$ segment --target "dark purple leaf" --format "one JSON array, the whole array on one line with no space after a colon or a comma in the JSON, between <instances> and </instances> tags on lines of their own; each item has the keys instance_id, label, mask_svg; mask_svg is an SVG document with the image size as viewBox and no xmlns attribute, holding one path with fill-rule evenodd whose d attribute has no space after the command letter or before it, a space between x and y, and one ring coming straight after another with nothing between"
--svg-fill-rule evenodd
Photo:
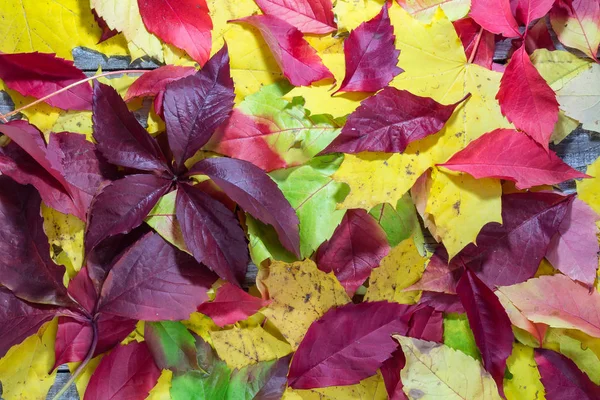
<instances>
[{"instance_id":1,"label":"dark purple leaf","mask_svg":"<svg viewBox=\"0 0 600 400\"><path fill-rule=\"evenodd\" d=\"M411 316L409 323L409 329L406 335L412 337L428 341L441 343L443 338L443 313L434 309L433 307L428 306L424 306L417 309Z\"/></svg>"},{"instance_id":2,"label":"dark purple leaf","mask_svg":"<svg viewBox=\"0 0 600 400\"><path fill-rule=\"evenodd\" d=\"M291 206L275 182L261 169L249 162L241 160L228 158L209 158L199 162L190 170L190 174L197 173L207 175L234 201L245 211L264 223L274 227L283 246L293 253L299 256L299 221L295 211Z\"/></svg>"},{"instance_id":3,"label":"dark purple leaf","mask_svg":"<svg viewBox=\"0 0 600 400\"><path fill-rule=\"evenodd\" d=\"M265 382L261 389L254 395L253 400L280 400L284 394L287 384L287 376L291 359L291 355L288 355L277 360L274 366L272 366L268 372L268 377L266 377Z\"/></svg>"},{"instance_id":4,"label":"dark purple leaf","mask_svg":"<svg viewBox=\"0 0 600 400\"><path fill-rule=\"evenodd\" d=\"M95 197L89 212L87 230L85 240L85 247L88 252L106 238L121 233L127 233L141 224L148 214L163 195L167 193L171 185L171 181L152 175L141 174L127 176L108 185Z\"/></svg>"},{"instance_id":5,"label":"dark purple leaf","mask_svg":"<svg viewBox=\"0 0 600 400\"><path fill-rule=\"evenodd\" d=\"M186 184L179 184L176 202L176 215L182 231L186 246L198 261L205 264L222 278L232 283L239 284L244 279L249 257L245 235L234 214L221 203L199 189Z\"/></svg>"},{"instance_id":6,"label":"dark purple leaf","mask_svg":"<svg viewBox=\"0 0 600 400\"><path fill-rule=\"evenodd\" d=\"M462 305L458 296L453 294L442 293L427 291L423 291L419 303L421 305L427 305L433 308L437 311L451 313L464 313L465 311Z\"/></svg>"},{"instance_id":7,"label":"dark purple leaf","mask_svg":"<svg viewBox=\"0 0 600 400\"><path fill-rule=\"evenodd\" d=\"M167 85L163 103L165 119L170 147L173 153L176 166L181 170L185 161L191 157L206 144L214 132L229 116L233 108L235 96L233 86L233 81L230 75L229 54L225 46L212 57L199 72L178 80Z\"/></svg>"},{"instance_id":8,"label":"dark purple leaf","mask_svg":"<svg viewBox=\"0 0 600 400\"><path fill-rule=\"evenodd\" d=\"M401 348L397 348L392 354L390 358L383 363L380 369L386 388L390 400L408 400L408 399L403 391L403 386L400 375L402 369L405 367L406 361L404 354Z\"/></svg>"},{"instance_id":9,"label":"dark purple leaf","mask_svg":"<svg viewBox=\"0 0 600 400\"><path fill-rule=\"evenodd\" d=\"M186 319L202 303L208 299L207 291L217 278L187 254L180 251L166 242L157 233L149 233L128 249L115 263L109 273L103 286L97 311L122 317L145 321L178 320Z\"/></svg>"},{"instance_id":10,"label":"dark purple leaf","mask_svg":"<svg viewBox=\"0 0 600 400\"><path fill-rule=\"evenodd\" d=\"M97 147L106 159L112 164L144 171L169 171L169 166L156 141L139 123L134 116L128 109L126 104L114 88L98 82L94 86L93 109L93 138L98 142Z\"/></svg>"}]
</instances>

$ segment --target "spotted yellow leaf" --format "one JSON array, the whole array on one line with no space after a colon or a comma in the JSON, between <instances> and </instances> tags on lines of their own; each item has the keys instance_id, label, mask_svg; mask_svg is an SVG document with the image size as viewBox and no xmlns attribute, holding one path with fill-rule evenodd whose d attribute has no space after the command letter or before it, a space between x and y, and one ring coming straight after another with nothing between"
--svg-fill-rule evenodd
<instances>
[{"instance_id":1,"label":"spotted yellow leaf","mask_svg":"<svg viewBox=\"0 0 600 400\"><path fill-rule=\"evenodd\" d=\"M511 375L510 379L504 378L504 390L507 400L519 400L523 399L538 400L545 400L545 391L540 379L541 379L534 357L534 349L515 342L513 346L513 351L507 360L507 367Z\"/></svg>"},{"instance_id":2,"label":"spotted yellow leaf","mask_svg":"<svg viewBox=\"0 0 600 400\"><path fill-rule=\"evenodd\" d=\"M365 379L354 385L329 387L306 390L295 390L288 387L281 400L336 400L340 399L381 400L386 400L388 398L383 378L379 372L375 375Z\"/></svg>"}]
</instances>

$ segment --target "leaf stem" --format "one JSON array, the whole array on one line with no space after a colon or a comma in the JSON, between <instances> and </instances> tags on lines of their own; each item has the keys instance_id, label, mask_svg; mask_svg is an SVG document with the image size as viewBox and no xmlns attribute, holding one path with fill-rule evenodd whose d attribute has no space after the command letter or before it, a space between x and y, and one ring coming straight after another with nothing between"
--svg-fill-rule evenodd
<instances>
[{"instance_id":1,"label":"leaf stem","mask_svg":"<svg viewBox=\"0 0 600 400\"><path fill-rule=\"evenodd\" d=\"M92 325L92 342L84 360L80 363L76 370L74 371L69 379L61 389L55 395L52 400L59 400L60 398L69 388L80 375L93 357L98 341L98 333L97 324L95 320L91 321Z\"/></svg>"},{"instance_id":2,"label":"leaf stem","mask_svg":"<svg viewBox=\"0 0 600 400\"><path fill-rule=\"evenodd\" d=\"M483 28L480 28L479 32L477 36L475 44L472 52L469 58L468 62L470 65L473 61L475 57L478 50L478 48L480 44L483 32Z\"/></svg>"},{"instance_id":3,"label":"leaf stem","mask_svg":"<svg viewBox=\"0 0 600 400\"><path fill-rule=\"evenodd\" d=\"M7 122L7 118L35 105L45 101L50 98L56 95L69 90L74 87L86 82L94 80L103 77L112 75L134 73L144 73L152 70L120 70L118 71L111 71L92 76L73 83L47 95L32 102L16 109L4 115L0 115L0 119L1 119Z\"/></svg>"}]
</instances>

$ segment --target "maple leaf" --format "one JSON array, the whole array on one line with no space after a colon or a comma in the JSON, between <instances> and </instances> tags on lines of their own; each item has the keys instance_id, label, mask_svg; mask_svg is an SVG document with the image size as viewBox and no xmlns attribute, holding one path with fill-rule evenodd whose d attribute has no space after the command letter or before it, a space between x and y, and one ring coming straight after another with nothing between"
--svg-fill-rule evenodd
<instances>
[{"instance_id":1,"label":"maple leaf","mask_svg":"<svg viewBox=\"0 0 600 400\"><path fill-rule=\"evenodd\" d=\"M331 0L294 0L290 2L285 0L257 0L256 2L263 12L268 15L272 15L284 20L294 26L303 33L324 34L334 32L336 28Z\"/></svg>"},{"instance_id":2,"label":"maple leaf","mask_svg":"<svg viewBox=\"0 0 600 400\"><path fill-rule=\"evenodd\" d=\"M556 2L550 12L550 23L560 42L567 46L579 49L593 59L597 59L597 54L600 43L600 4L596 1L572 0L561 0Z\"/></svg>"}]
</instances>

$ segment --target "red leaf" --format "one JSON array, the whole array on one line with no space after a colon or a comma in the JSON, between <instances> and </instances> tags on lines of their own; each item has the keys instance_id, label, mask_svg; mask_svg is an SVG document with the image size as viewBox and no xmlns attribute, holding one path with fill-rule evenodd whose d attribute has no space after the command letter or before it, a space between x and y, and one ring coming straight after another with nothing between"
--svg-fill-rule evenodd
<instances>
[{"instance_id":1,"label":"red leaf","mask_svg":"<svg viewBox=\"0 0 600 400\"><path fill-rule=\"evenodd\" d=\"M425 306L416 310L411 316L409 324L409 329L406 336L408 336L424 340L441 343L443 339L443 313L435 310L433 307Z\"/></svg>"},{"instance_id":2,"label":"red leaf","mask_svg":"<svg viewBox=\"0 0 600 400\"><path fill-rule=\"evenodd\" d=\"M405 393L403 391L403 385L400 378L401 370L406 366L406 360L403 352L401 348L397 348L392 354L392 356L383 363L380 369L389 398L389 400L408 400Z\"/></svg>"},{"instance_id":3,"label":"red leaf","mask_svg":"<svg viewBox=\"0 0 600 400\"><path fill-rule=\"evenodd\" d=\"M125 103L115 89L102 83L97 82L94 86L93 111L93 121L94 139L98 142L97 147L105 158L112 164L144 171L169 171L169 167L165 158L157 143L139 123L134 116L128 109Z\"/></svg>"},{"instance_id":4,"label":"red leaf","mask_svg":"<svg viewBox=\"0 0 600 400\"><path fill-rule=\"evenodd\" d=\"M323 65L322 61L316 52L303 37L301 32L292 25L285 21L270 15L255 15L233 21L250 24L258 29L269 47L277 63L285 76L293 86L306 86L310 85L314 82L330 78L334 78L333 74Z\"/></svg>"},{"instance_id":5,"label":"red leaf","mask_svg":"<svg viewBox=\"0 0 600 400\"><path fill-rule=\"evenodd\" d=\"M110 28L104 19L98 15L93 7L91 11L93 15L96 22L102 31L102 34L98 42L98 44L103 42L118 34L119 32L115 29L110 29Z\"/></svg>"},{"instance_id":6,"label":"red leaf","mask_svg":"<svg viewBox=\"0 0 600 400\"><path fill-rule=\"evenodd\" d=\"M157 233L149 233L128 249L115 263L109 273L103 286L97 310L104 313L137 320L155 321L187 319L192 312L208 298L207 293L216 277L200 265L189 255L178 250L166 242Z\"/></svg>"},{"instance_id":7,"label":"red leaf","mask_svg":"<svg viewBox=\"0 0 600 400\"><path fill-rule=\"evenodd\" d=\"M176 202L176 211L177 219L180 224L186 245L198 261L205 264L222 278L232 283L238 284L244 279L249 257L245 235L233 213L217 200L198 189L186 184L179 184Z\"/></svg>"},{"instance_id":8,"label":"red leaf","mask_svg":"<svg viewBox=\"0 0 600 400\"><path fill-rule=\"evenodd\" d=\"M53 319L58 309L49 307L31 304L23 301L18 298L6 288L0 287L0 357L4 357L7 351L14 345L20 343L29 336L35 333L44 323Z\"/></svg>"},{"instance_id":9,"label":"red leaf","mask_svg":"<svg viewBox=\"0 0 600 400\"><path fill-rule=\"evenodd\" d=\"M294 356L288 376L288 386L297 389L304 389L355 384L361 380L374 374L397 348L391 336L393 334L406 334L408 327L407 323L413 310L413 306L384 302L373 302L371 303L350 304L330 310L311 325Z\"/></svg>"},{"instance_id":10,"label":"red leaf","mask_svg":"<svg viewBox=\"0 0 600 400\"><path fill-rule=\"evenodd\" d=\"M408 290L419 290L450 294L456 294L455 287L462 274L461 269L464 266L457 262L449 263L448 259L448 255L444 247L441 246L436 249L419 281L405 289Z\"/></svg>"},{"instance_id":11,"label":"red leaf","mask_svg":"<svg viewBox=\"0 0 600 400\"><path fill-rule=\"evenodd\" d=\"M234 102L234 96L233 81L230 75L229 55L226 45L213 56L199 72L168 84L165 92L163 106L169 144L174 156L176 166L181 169L185 161L191 157L206 144L214 132L230 115Z\"/></svg>"},{"instance_id":12,"label":"red leaf","mask_svg":"<svg viewBox=\"0 0 600 400\"><path fill-rule=\"evenodd\" d=\"M532 64L523 45L513 55L502 77L500 87L496 97L499 101L502 113L519 129L523 130L548 151L550 137L558 118L559 106L554 92Z\"/></svg>"},{"instance_id":13,"label":"red leaf","mask_svg":"<svg viewBox=\"0 0 600 400\"><path fill-rule=\"evenodd\" d=\"M518 0L515 14L517 19L520 24L527 26L532 22L546 15L550 10L555 1L556 0Z\"/></svg>"},{"instance_id":14,"label":"red leaf","mask_svg":"<svg viewBox=\"0 0 600 400\"><path fill-rule=\"evenodd\" d=\"M387 86L395 76L401 73L402 69L397 66L400 51L396 49L394 43L395 37L388 13L388 7L386 3L378 15L369 21L362 23L357 29L353 30L344 42L344 50L346 66L346 73L338 92L375 92Z\"/></svg>"},{"instance_id":15,"label":"red leaf","mask_svg":"<svg viewBox=\"0 0 600 400\"><path fill-rule=\"evenodd\" d=\"M467 59L471 59L473 51L477 51L473 59L473 63L483 67L492 70L493 58L495 50L495 38L493 34L485 30L481 27L471 18L465 18L460 20L453 22L456 31L463 45Z\"/></svg>"},{"instance_id":16,"label":"red leaf","mask_svg":"<svg viewBox=\"0 0 600 400\"><path fill-rule=\"evenodd\" d=\"M202 160L192 167L189 174L201 173L208 176L235 202L245 211L264 223L274 227L283 246L290 251L298 256L300 255L299 221L295 211L286 199L277 185L264 171L248 161L226 158L212 158Z\"/></svg>"},{"instance_id":17,"label":"red leaf","mask_svg":"<svg viewBox=\"0 0 600 400\"><path fill-rule=\"evenodd\" d=\"M557 0L554 5L550 13L550 21L559 41L566 46L577 48L592 58L597 61L598 48L600 44L600 1L586 0Z\"/></svg>"},{"instance_id":18,"label":"red leaf","mask_svg":"<svg viewBox=\"0 0 600 400\"><path fill-rule=\"evenodd\" d=\"M8 87L26 96L31 96L38 99L65 88L76 82L87 78L85 74L73 65L72 61L59 58L53 54L35 53L0 54L0 77ZM90 110L92 103L92 91L89 83L82 83L47 99L44 101L52 106L66 110Z\"/></svg>"},{"instance_id":19,"label":"red leaf","mask_svg":"<svg viewBox=\"0 0 600 400\"><path fill-rule=\"evenodd\" d=\"M147 30L166 42L186 51L190 56L202 66L209 58L212 44L211 37L211 32L213 25L209 14L209 10L205 0L138 0L139 11Z\"/></svg>"},{"instance_id":20,"label":"red leaf","mask_svg":"<svg viewBox=\"0 0 600 400\"><path fill-rule=\"evenodd\" d=\"M580 370L575 363L563 355L547 349L535 349L535 360L537 364L545 390L545 397L549 400L596 400L600 399L600 387L594 384L585 373Z\"/></svg>"},{"instance_id":21,"label":"red leaf","mask_svg":"<svg viewBox=\"0 0 600 400\"><path fill-rule=\"evenodd\" d=\"M600 249L596 235L598 230L595 224L600 218L589 205L576 198L570 205L556 235L551 240L546 257L554 267L573 279L592 287L596 278L596 271L598 267L598 256Z\"/></svg>"},{"instance_id":22,"label":"red leaf","mask_svg":"<svg viewBox=\"0 0 600 400\"><path fill-rule=\"evenodd\" d=\"M451 170L465 172L478 179L489 177L514 181L519 190L541 185L554 185L571 179L588 177L587 175L576 170L567 165L552 151L547 152L537 143L522 132L506 129L498 129L484 135L468 144L466 148L457 153L445 163L439 165Z\"/></svg>"},{"instance_id":23,"label":"red leaf","mask_svg":"<svg viewBox=\"0 0 600 400\"><path fill-rule=\"evenodd\" d=\"M427 291L423 291L419 303L421 305L427 305L433 308L437 311L441 312L454 313L464 313L465 311L457 295Z\"/></svg>"},{"instance_id":24,"label":"red leaf","mask_svg":"<svg viewBox=\"0 0 600 400\"><path fill-rule=\"evenodd\" d=\"M330 33L335 31L337 27L334 21L333 9L331 0L256 0L257 4L265 14L274 16L286 21L295 27L303 33L324 34Z\"/></svg>"},{"instance_id":25,"label":"red leaf","mask_svg":"<svg viewBox=\"0 0 600 400\"><path fill-rule=\"evenodd\" d=\"M154 109L157 115L163 115L163 100L165 91L168 84L195 73L196 69L192 67L170 65L166 65L145 73L138 78L128 89L124 99L126 102L137 97L155 97L154 104Z\"/></svg>"},{"instance_id":26,"label":"red leaf","mask_svg":"<svg viewBox=\"0 0 600 400\"><path fill-rule=\"evenodd\" d=\"M521 36L518 24L511 10L510 0L472 0L470 15L478 24L488 31L496 34L500 34L508 38L518 37Z\"/></svg>"},{"instance_id":27,"label":"red leaf","mask_svg":"<svg viewBox=\"0 0 600 400\"><path fill-rule=\"evenodd\" d=\"M317 251L316 260L319 269L325 272L333 272L344 287L349 296L353 295L356 290L369 276L372 270L377 267L390 250L386 235L375 219L364 210L348 210L330 240L323 243Z\"/></svg>"},{"instance_id":28,"label":"red leaf","mask_svg":"<svg viewBox=\"0 0 600 400\"><path fill-rule=\"evenodd\" d=\"M10 290L21 299L37 303L72 306L73 302L68 297L66 287L62 284L65 267L54 264L50 257L50 252L48 240L43 230L43 219L40 213L41 199L36 190L30 186L21 186L8 177L0 176L0 284Z\"/></svg>"},{"instance_id":29,"label":"red leaf","mask_svg":"<svg viewBox=\"0 0 600 400\"><path fill-rule=\"evenodd\" d=\"M154 175L146 174L136 174L127 176L108 185L95 197L89 211L87 229L85 237L85 249L89 252L103 240L120 233L127 233L141 224L148 214L164 194L168 192L172 181Z\"/></svg>"},{"instance_id":30,"label":"red leaf","mask_svg":"<svg viewBox=\"0 0 600 400\"><path fill-rule=\"evenodd\" d=\"M118 347L108 355L102 359L92 376L85 392L84 400L117 400L144 399L155 385L161 372L154 361L146 343L134 341L126 345Z\"/></svg>"},{"instance_id":31,"label":"red leaf","mask_svg":"<svg viewBox=\"0 0 600 400\"><path fill-rule=\"evenodd\" d=\"M526 37L525 38L525 42L526 50L528 54L532 54L536 49L546 49L552 51L556 50L554 44L553 40L547 26L545 19L541 19L529 29ZM517 39L512 42L518 41L520 39Z\"/></svg>"},{"instance_id":32,"label":"red leaf","mask_svg":"<svg viewBox=\"0 0 600 400\"><path fill-rule=\"evenodd\" d=\"M449 105L442 105L429 98L416 96L407 91L388 87L375 95L363 101L360 107L350 115L340 134L321 154L336 152L351 153L357 153L365 151L382 152L403 152L411 142L422 139L441 130L457 106L462 100L457 103Z\"/></svg>"},{"instance_id":33,"label":"red leaf","mask_svg":"<svg viewBox=\"0 0 600 400\"><path fill-rule=\"evenodd\" d=\"M95 314L95 308L98 295L92 280L90 279L88 267L85 265L69 283L68 289L68 293L78 304L82 306L85 311L91 315Z\"/></svg>"},{"instance_id":34,"label":"red leaf","mask_svg":"<svg viewBox=\"0 0 600 400\"><path fill-rule=\"evenodd\" d=\"M205 302L198 307L198 311L210 317L217 325L221 327L232 324L245 319L256 313L268 303L259 298L250 295L240 288L230 283L227 283L218 289L214 300L210 302Z\"/></svg>"},{"instance_id":35,"label":"red leaf","mask_svg":"<svg viewBox=\"0 0 600 400\"><path fill-rule=\"evenodd\" d=\"M496 382L500 393L503 394L503 382L506 366L506 360L511 355L514 338L509 317L497 297L474 273L467 269L463 274L456 287L458 295L466 311L470 326L473 332L477 346L482 356L484 367L492 376Z\"/></svg>"}]
</instances>

